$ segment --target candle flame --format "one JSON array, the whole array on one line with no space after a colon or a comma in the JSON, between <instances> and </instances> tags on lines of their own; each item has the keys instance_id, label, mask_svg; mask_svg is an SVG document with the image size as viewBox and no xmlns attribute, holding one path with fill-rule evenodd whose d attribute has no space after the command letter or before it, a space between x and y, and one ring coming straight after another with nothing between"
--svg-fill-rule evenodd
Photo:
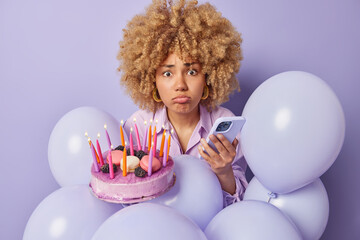
<instances>
[{"instance_id":1,"label":"candle flame","mask_svg":"<svg viewBox=\"0 0 360 240\"><path fill-rule=\"evenodd\" d=\"M88 141L90 144L91 140L90 137L88 137Z\"/></svg>"},{"instance_id":2,"label":"candle flame","mask_svg":"<svg viewBox=\"0 0 360 240\"><path fill-rule=\"evenodd\" d=\"M99 134L98 132L97 137L100 138L100 133Z\"/></svg>"},{"instance_id":3,"label":"candle flame","mask_svg":"<svg viewBox=\"0 0 360 240\"><path fill-rule=\"evenodd\" d=\"M107 129L107 125L105 124L104 123L104 128Z\"/></svg>"},{"instance_id":4,"label":"candle flame","mask_svg":"<svg viewBox=\"0 0 360 240\"><path fill-rule=\"evenodd\" d=\"M122 121L121 119L121 125L125 124L124 123L123 119Z\"/></svg>"},{"instance_id":5,"label":"candle flame","mask_svg":"<svg viewBox=\"0 0 360 240\"><path fill-rule=\"evenodd\" d=\"M132 126L130 129L131 133L133 130Z\"/></svg>"},{"instance_id":6,"label":"candle flame","mask_svg":"<svg viewBox=\"0 0 360 240\"><path fill-rule=\"evenodd\" d=\"M165 129L165 127L166 126L162 125L162 128Z\"/></svg>"},{"instance_id":7,"label":"candle flame","mask_svg":"<svg viewBox=\"0 0 360 240\"><path fill-rule=\"evenodd\" d=\"M126 140L124 144L126 147L127 143Z\"/></svg>"},{"instance_id":8,"label":"candle flame","mask_svg":"<svg viewBox=\"0 0 360 240\"><path fill-rule=\"evenodd\" d=\"M111 143L111 149L113 149L113 145Z\"/></svg>"},{"instance_id":9,"label":"candle flame","mask_svg":"<svg viewBox=\"0 0 360 240\"><path fill-rule=\"evenodd\" d=\"M136 118L134 116L133 121L136 122Z\"/></svg>"},{"instance_id":10,"label":"candle flame","mask_svg":"<svg viewBox=\"0 0 360 240\"><path fill-rule=\"evenodd\" d=\"M151 118L150 120L150 124L152 124L153 120Z\"/></svg>"},{"instance_id":11,"label":"candle flame","mask_svg":"<svg viewBox=\"0 0 360 240\"><path fill-rule=\"evenodd\" d=\"M158 123L158 119L156 119L155 121L156 125Z\"/></svg>"},{"instance_id":12,"label":"candle flame","mask_svg":"<svg viewBox=\"0 0 360 240\"><path fill-rule=\"evenodd\" d=\"M172 130L171 128L171 134L175 133L174 132L173 128Z\"/></svg>"},{"instance_id":13,"label":"candle flame","mask_svg":"<svg viewBox=\"0 0 360 240\"><path fill-rule=\"evenodd\" d=\"M144 124L147 125L147 121L145 119Z\"/></svg>"}]
</instances>

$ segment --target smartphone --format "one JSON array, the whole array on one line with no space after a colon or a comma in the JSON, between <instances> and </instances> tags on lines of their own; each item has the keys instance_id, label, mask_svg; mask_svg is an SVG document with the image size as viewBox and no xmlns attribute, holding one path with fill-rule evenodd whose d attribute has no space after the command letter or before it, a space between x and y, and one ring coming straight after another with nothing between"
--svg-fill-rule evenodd
<instances>
[{"instance_id":1,"label":"smartphone","mask_svg":"<svg viewBox=\"0 0 360 240\"><path fill-rule=\"evenodd\" d=\"M211 148L218 152L216 147L215 146L209 138L210 135L214 134L215 136L220 133L225 136L230 143L232 143L233 142L235 138L241 130L246 121L244 117L240 116L235 116L231 117L222 117L217 119L213 125L206 139L207 142Z\"/></svg>"}]
</instances>

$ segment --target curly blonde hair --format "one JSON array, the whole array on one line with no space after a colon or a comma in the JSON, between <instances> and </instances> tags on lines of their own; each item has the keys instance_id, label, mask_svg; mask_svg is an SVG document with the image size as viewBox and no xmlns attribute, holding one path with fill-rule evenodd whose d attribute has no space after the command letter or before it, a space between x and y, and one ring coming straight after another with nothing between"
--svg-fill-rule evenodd
<instances>
[{"instance_id":1,"label":"curly blonde hair","mask_svg":"<svg viewBox=\"0 0 360 240\"><path fill-rule=\"evenodd\" d=\"M155 102L152 96L152 92L155 87L155 71L171 52L177 54L182 60L190 58L199 62L206 77L206 83L209 88L209 97L205 100L201 100L200 104L206 106L209 111L220 104L229 100L229 94L235 90L241 90L235 75L239 70L242 57L241 44L242 40L241 36L230 22L209 3L198 5L197 1L180 0L175 3L170 0L153 0L152 4L147 8L145 14L136 15L127 25L126 29L123 29L123 39L120 43L120 49L117 57L120 62L118 70L122 73L121 82L126 88L127 92L138 106L142 109L146 109L154 112L163 106L163 103Z\"/></svg>"}]
</instances>

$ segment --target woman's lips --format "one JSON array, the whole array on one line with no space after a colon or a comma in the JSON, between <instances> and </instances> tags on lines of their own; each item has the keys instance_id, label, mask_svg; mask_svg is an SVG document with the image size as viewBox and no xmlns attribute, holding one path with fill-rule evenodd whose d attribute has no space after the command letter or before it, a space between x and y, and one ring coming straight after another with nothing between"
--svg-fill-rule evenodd
<instances>
[{"instance_id":1,"label":"woman's lips","mask_svg":"<svg viewBox=\"0 0 360 240\"><path fill-rule=\"evenodd\" d=\"M190 97L184 96L180 96L173 98L173 101L176 103L186 103L190 101Z\"/></svg>"}]
</instances>

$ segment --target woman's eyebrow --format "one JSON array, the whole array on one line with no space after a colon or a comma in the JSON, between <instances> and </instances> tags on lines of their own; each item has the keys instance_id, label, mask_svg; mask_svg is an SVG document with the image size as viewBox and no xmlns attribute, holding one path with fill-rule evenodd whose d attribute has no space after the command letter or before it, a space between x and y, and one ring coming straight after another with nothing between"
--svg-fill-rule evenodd
<instances>
[{"instance_id":1,"label":"woman's eyebrow","mask_svg":"<svg viewBox=\"0 0 360 240\"><path fill-rule=\"evenodd\" d=\"M198 62L192 62L190 63L184 63L184 65L188 67L195 64L198 64Z\"/></svg>"},{"instance_id":2,"label":"woman's eyebrow","mask_svg":"<svg viewBox=\"0 0 360 240\"><path fill-rule=\"evenodd\" d=\"M161 65L161 67L165 67L170 68L176 66L171 64L170 64L168 65Z\"/></svg>"},{"instance_id":3,"label":"woman's eyebrow","mask_svg":"<svg viewBox=\"0 0 360 240\"><path fill-rule=\"evenodd\" d=\"M198 64L198 62L192 62L190 63L184 63L184 66L188 67L195 64ZM164 64L166 65L161 65L161 67L171 68L175 66L176 65L170 64Z\"/></svg>"}]
</instances>

